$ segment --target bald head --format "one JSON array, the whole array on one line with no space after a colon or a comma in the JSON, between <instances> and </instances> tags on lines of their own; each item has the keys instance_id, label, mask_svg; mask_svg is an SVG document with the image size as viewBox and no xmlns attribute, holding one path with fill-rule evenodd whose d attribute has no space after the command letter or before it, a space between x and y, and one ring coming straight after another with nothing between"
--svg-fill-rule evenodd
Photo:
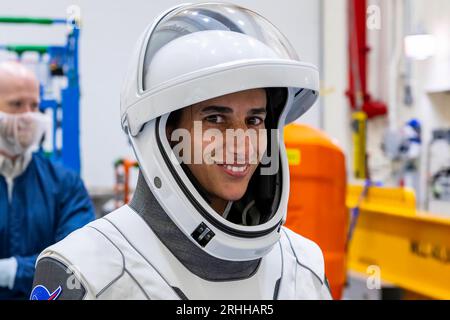
<instances>
[{"instance_id":1,"label":"bald head","mask_svg":"<svg viewBox=\"0 0 450 320\"><path fill-rule=\"evenodd\" d=\"M38 110L39 100L39 83L34 73L26 67L18 62L10 61L0 63L0 112L11 113L33 112Z\"/></svg>"}]
</instances>

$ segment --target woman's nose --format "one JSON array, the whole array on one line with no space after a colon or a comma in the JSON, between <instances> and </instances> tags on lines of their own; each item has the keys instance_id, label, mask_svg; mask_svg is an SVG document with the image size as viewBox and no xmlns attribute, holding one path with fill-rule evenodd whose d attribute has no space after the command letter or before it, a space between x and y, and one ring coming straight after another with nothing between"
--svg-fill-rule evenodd
<instances>
[{"instance_id":1,"label":"woman's nose","mask_svg":"<svg viewBox=\"0 0 450 320\"><path fill-rule=\"evenodd\" d=\"M256 132L252 132L253 129L242 128L234 129L234 133L226 136L226 142L227 154L233 155L233 160L239 163L244 163L249 161L253 158L256 153L256 140Z\"/></svg>"}]
</instances>

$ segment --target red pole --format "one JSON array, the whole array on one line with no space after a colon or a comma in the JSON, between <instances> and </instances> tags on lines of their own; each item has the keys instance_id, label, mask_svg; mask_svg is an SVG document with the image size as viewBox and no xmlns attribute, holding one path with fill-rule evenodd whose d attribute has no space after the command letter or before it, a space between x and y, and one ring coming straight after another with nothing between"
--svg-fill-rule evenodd
<instances>
[{"instance_id":1,"label":"red pole","mask_svg":"<svg viewBox=\"0 0 450 320\"><path fill-rule=\"evenodd\" d=\"M370 49L367 44L367 31L366 27L367 15L367 0L348 0L348 13L349 17L348 26L348 31L349 39L348 43L349 53L349 61L348 72L349 70L348 85L349 88L346 93L350 101L352 109L364 111L367 115L370 118L387 113L387 108L385 104L381 102L373 101L368 91L367 85L368 73L368 56Z\"/></svg>"}]
</instances>

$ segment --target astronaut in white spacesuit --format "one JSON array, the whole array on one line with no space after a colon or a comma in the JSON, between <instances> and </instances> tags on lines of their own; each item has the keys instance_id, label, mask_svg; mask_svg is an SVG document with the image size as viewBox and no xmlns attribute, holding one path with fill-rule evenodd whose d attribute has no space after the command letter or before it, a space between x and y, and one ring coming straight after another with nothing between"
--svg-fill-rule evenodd
<instances>
[{"instance_id":1,"label":"astronaut in white spacesuit","mask_svg":"<svg viewBox=\"0 0 450 320\"><path fill-rule=\"evenodd\" d=\"M131 142L141 170L136 189L131 203L71 234L62 241L44 250L39 257L31 299L330 299L322 252L316 244L282 226L286 218L289 189L289 169L283 141L283 126L305 113L318 98L319 83L317 67L300 61L286 38L271 24L261 16L245 8L223 3L180 5L162 14L142 35L130 64L121 95L121 124ZM257 135L227 138L229 130L244 132L251 130Z\"/></svg>"}]
</instances>

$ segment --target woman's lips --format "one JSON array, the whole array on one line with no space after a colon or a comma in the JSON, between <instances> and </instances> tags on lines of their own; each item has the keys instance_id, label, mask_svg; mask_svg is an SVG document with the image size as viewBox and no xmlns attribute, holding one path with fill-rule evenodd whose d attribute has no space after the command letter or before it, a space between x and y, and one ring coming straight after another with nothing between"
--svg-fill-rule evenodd
<instances>
[{"instance_id":1,"label":"woman's lips","mask_svg":"<svg viewBox=\"0 0 450 320\"><path fill-rule=\"evenodd\" d=\"M237 178L246 176L249 172L250 166L249 164L231 164L233 165L227 164L217 164L225 173L233 177L237 177Z\"/></svg>"}]
</instances>

